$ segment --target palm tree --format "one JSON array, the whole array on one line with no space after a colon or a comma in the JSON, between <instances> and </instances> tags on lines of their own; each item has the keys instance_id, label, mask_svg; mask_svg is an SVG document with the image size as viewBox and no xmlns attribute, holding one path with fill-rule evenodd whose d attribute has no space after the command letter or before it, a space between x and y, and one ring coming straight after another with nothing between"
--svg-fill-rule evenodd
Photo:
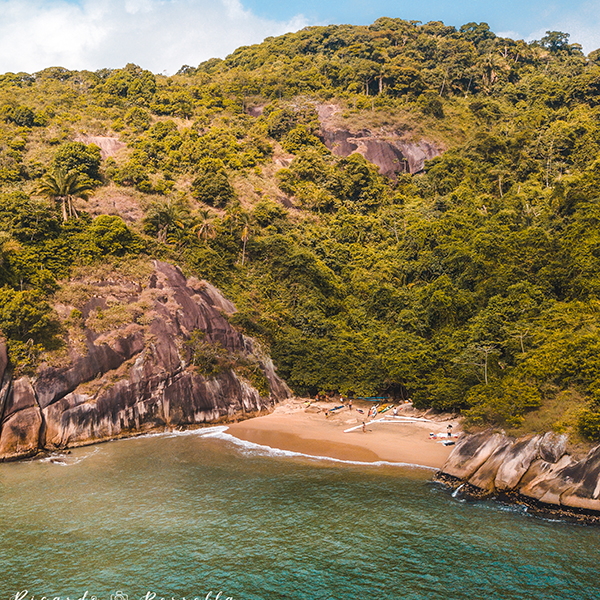
<instances>
[{"instance_id":1,"label":"palm tree","mask_svg":"<svg viewBox=\"0 0 600 600\"><path fill-rule=\"evenodd\" d=\"M247 215L243 215L242 219L243 223L243 228L241 238L243 242L243 250L241 262L241 266L244 266L245 259L246 245L248 240L250 236L250 224L249 219Z\"/></svg>"},{"instance_id":2,"label":"palm tree","mask_svg":"<svg viewBox=\"0 0 600 600\"><path fill-rule=\"evenodd\" d=\"M193 226L193 230L196 234L199 239L203 238L205 243L209 237L214 237L215 231L213 220L213 214L208 210L204 209L199 211L198 210L199 223Z\"/></svg>"},{"instance_id":3,"label":"palm tree","mask_svg":"<svg viewBox=\"0 0 600 600\"><path fill-rule=\"evenodd\" d=\"M62 169L56 168L51 172L47 172L43 177L37 189L37 194L45 196L55 201L61 200L63 220L67 221L68 217L78 216L77 212L73 204L73 198L76 197L86 199L87 193L94 189L92 182L84 181L80 179L80 174L75 171L66 172Z\"/></svg>"},{"instance_id":4,"label":"palm tree","mask_svg":"<svg viewBox=\"0 0 600 600\"><path fill-rule=\"evenodd\" d=\"M179 241L189 225L189 209L183 198L176 197L165 200L155 201L149 207L143 220L144 226L144 230L148 233L155 235L160 242L167 243L171 235L171 243Z\"/></svg>"}]
</instances>

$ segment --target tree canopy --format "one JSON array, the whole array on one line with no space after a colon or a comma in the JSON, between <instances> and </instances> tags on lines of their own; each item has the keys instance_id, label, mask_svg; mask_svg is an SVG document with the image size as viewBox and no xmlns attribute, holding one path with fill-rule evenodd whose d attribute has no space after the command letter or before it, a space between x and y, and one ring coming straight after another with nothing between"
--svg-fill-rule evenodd
<instances>
[{"instance_id":1,"label":"tree canopy","mask_svg":"<svg viewBox=\"0 0 600 600\"><path fill-rule=\"evenodd\" d=\"M74 268L144 255L167 258L222 288L240 308L231 321L268 347L282 375L297 393L335 392L412 398L416 406L462 411L471 423L509 428L546 427L600 439L600 365L598 361L600 288L600 62L598 50L586 56L565 32L551 31L534 43L497 36L486 23L468 23L457 29L438 22L423 23L383 18L368 26L335 25L311 27L239 49L227 57L185 67L172 77L153 74L134 65L91 72L52 68L33 74L0 74L0 328L10 344L12 360L35 370L37 357L61 342L60 318L52 310L53 294ZM339 157L321 127L328 117L336 130L433 145L440 151L420 172L387 178L358 152ZM71 199L95 190L84 210L76 210ZM105 139L110 155L79 139Z\"/></svg>"}]
</instances>

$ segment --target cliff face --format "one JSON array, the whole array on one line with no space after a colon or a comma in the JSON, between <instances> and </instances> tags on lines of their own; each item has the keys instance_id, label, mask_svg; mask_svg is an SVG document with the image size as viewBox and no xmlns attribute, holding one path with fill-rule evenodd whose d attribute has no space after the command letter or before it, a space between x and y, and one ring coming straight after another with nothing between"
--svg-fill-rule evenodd
<instances>
[{"instance_id":1,"label":"cliff face","mask_svg":"<svg viewBox=\"0 0 600 600\"><path fill-rule=\"evenodd\" d=\"M380 173L394 179L398 173L408 173L413 174L423 171L425 161L440 155L440 151L432 144L423 140L417 143L407 141L387 135L379 136L368 130L364 130L353 133L347 130L339 129L328 129L322 128L322 134L323 142L335 155L345 157L353 153L358 153L374 164L379 167Z\"/></svg>"},{"instance_id":2,"label":"cliff face","mask_svg":"<svg viewBox=\"0 0 600 600\"><path fill-rule=\"evenodd\" d=\"M235 307L207 282L189 283L178 268L157 261L147 286L121 286L120 295L104 281L87 287L89 298L82 307L83 325L79 346L70 346L64 365L42 365L34 377L13 378L6 356L6 348L0 344L0 459L11 459L33 455L37 452L87 444L167 428L192 426L233 416L267 409L290 393L284 382L278 378L271 360L258 351L256 342L236 331L222 314L235 312ZM269 385L269 395L265 397L230 365L208 378L190 365L191 349L185 342L197 331L203 332L203 343L210 348L213 343L220 353L239 357L259 368ZM137 322L124 323L101 333L89 325L91 317L97 318L116 304L121 308L138 314Z\"/></svg>"},{"instance_id":3,"label":"cliff face","mask_svg":"<svg viewBox=\"0 0 600 600\"><path fill-rule=\"evenodd\" d=\"M465 483L472 487L471 491L480 496L503 494L517 494L524 499L566 511L577 510L600 512L600 446L593 448L585 458L577 461L566 453L567 436L550 433L517 440L487 431L474 435L465 435L459 440L437 478L455 485Z\"/></svg>"},{"instance_id":4,"label":"cliff face","mask_svg":"<svg viewBox=\"0 0 600 600\"><path fill-rule=\"evenodd\" d=\"M425 161L441 155L441 149L431 142L424 140L416 142L408 139L402 135L391 132L383 133L377 133L367 129L352 131L339 126L333 117L341 109L334 105L317 105L317 110L321 126L321 137L326 147L337 156L346 157L353 153L358 153L374 164L379 167L380 173L394 179L398 173L408 173L413 174L423 171Z\"/></svg>"}]
</instances>

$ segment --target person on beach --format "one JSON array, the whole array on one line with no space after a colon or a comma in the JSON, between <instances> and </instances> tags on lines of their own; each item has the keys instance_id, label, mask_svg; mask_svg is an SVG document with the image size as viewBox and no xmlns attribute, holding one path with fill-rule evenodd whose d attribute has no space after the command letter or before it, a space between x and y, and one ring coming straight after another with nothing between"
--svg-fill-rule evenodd
<instances>
[{"instance_id":1,"label":"person on beach","mask_svg":"<svg viewBox=\"0 0 600 600\"><path fill-rule=\"evenodd\" d=\"M362 430L365 434L366 432L366 426L364 420L362 423Z\"/></svg>"},{"instance_id":2,"label":"person on beach","mask_svg":"<svg viewBox=\"0 0 600 600\"><path fill-rule=\"evenodd\" d=\"M393 411L393 415L395 418L398 414L398 408L396 407L394 407Z\"/></svg>"},{"instance_id":3,"label":"person on beach","mask_svg":"<svg viewBox=\"0 0 600 600\"><path fill-rule=\"evenodd\" d=\"M352 400L350 397L348 404L349 409L352 410Z\"/></svg>"},{"instance_id":4,"label":"person on beach","mask_svg":"<svg viewBox=\"0 0 600 600\"><path fill-rule=\"evenodd\" d=\"M452 426L450 423L447 427L447 435L450 439L452 436Z\"/></svg>"}]
</instances>

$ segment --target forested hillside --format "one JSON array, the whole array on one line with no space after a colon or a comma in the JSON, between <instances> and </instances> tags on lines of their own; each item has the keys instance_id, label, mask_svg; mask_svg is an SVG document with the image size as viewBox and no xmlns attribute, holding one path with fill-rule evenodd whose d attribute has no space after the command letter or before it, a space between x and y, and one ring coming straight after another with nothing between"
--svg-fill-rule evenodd
<instances>
[{"instance_id":1,"label":"forested hillside","mask_svg":"<svg viewBox=\"0 0 600 600\"><path fill-rule=\"evenodd\" d=\"M239 307L232 324L265 342L282 376L297 393L314 395L318 391L411 397L417 406L461 410L470 422L515 429L568 431L600 440L600 50L586 55L565 33L551 32L533 44L498 37L484 24L470 23L460 28L383 18L368 27L340 26L313 27L236 50L231 56L182 69L172 77L155 75L131 64L122 69L74 72L55 67L33 74L0 75L0 328L8 341L11 361L16 370L32 372L81 330L81 313L61 317L52 309L74 269L132 265L139 256L167 259L220 287ZM434 144L442 155L426 162L424 172L385 177L358 153L338 157L324 145L319 110L324 106L335 107L336 127ZM119 324L117 304L112 313L98 311L89 317Z\"/></svg>"}]
</instances>

